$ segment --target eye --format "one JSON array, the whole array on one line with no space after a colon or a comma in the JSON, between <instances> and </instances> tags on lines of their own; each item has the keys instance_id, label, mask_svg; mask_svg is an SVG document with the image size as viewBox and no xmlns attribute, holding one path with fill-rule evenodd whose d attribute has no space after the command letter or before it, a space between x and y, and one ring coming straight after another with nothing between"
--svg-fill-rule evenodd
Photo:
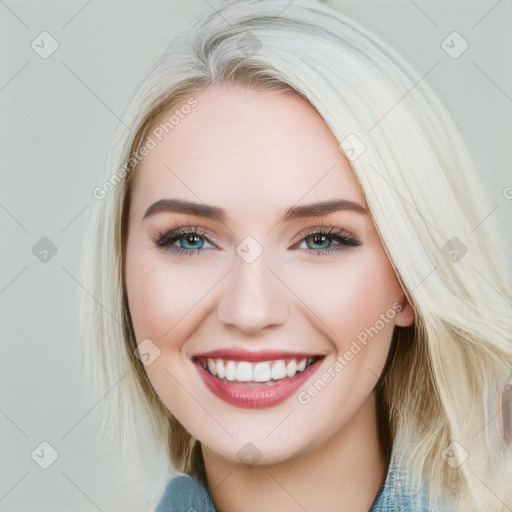
<instances>
[{"instance_id":1,"label":"eye","mask_svg":"<svg viewBox=\"0 0 512 512\"><path fill-rule=\"evenodd\" d=\"M299 247L305 243L306 247L305 249L310 253L317 255L329 255L341 253L350 247L357 247L363 244L344 230L336 227L318 227L318 226L309 230L300 240ZM333 242L336 244L332 250Z\"/></svg>"},{"instance_id":2,"label":"eye","mask_svg":"<svg viewBox=\"0 0 512 512\"><path fill-rule=\"evenodd\" d=\"M215 245L206 235L206 231L202 227L182 226L177 226L160 234L153 240L156 245L169 251L177 254L181 256L193 256L201 253L204 249L204 242Z\"/></svg>"}]
</instances>

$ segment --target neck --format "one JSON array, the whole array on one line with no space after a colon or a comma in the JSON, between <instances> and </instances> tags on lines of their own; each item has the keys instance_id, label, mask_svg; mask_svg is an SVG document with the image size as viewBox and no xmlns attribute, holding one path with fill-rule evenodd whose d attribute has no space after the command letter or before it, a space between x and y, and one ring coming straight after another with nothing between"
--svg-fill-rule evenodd
<instances>
[{"instance_id":1,"label":"neck","mask_svg":"<svg viewBox=\"0 0 512 512\"><path fill-rule=\"evenodd\" d=\"M270 512L286 510L290 512L302 512L306 510L321 510L325 512L368 512L386 475L387 467L387 447L378 428L375 399L373 393L347 425L322 444L305 450L292 459L273 464L248 466L225 458L204 446L202 448L209 491L217 512L233 512L237 511L254 512L264 510Z\"/></svg>"}]
</instances>

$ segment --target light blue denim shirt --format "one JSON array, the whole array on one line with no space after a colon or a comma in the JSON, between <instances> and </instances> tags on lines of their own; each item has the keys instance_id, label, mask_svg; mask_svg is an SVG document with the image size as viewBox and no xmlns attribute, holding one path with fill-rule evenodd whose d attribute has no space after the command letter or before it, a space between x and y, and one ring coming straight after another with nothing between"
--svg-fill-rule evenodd
<instances>
[{"instance_id":1,"label":"light blue denim shirt","mask_svg":"<svg viewBox=\"0 0 512 512\"><path fill-rule=\"evenodd\" d=\"M429 508L427 504L425 490L422 488L416 491L407 491L406 474L390 465L384 484L380 489L371 507L368 512L448 512L450 508L437 509ZM197 480L185 475L180 475L170 480L154 512L216 512L207 489Z\"/></svg>"}]
</instances>

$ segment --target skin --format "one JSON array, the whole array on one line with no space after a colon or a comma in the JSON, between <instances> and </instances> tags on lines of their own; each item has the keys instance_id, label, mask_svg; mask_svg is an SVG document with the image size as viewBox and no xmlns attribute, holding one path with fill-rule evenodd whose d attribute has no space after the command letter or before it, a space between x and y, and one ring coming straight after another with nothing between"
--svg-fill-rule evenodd
<instances>
[{"instance_id":1,"label":"skin","mask_svg":"<svg viewBox=\"0 0 512 512\"><path fill-rule=\"evenodd\" d=\"M311 105L296 93L266 92L217 85L195 95L198 105L143 159L135 177L129 215L125 267L126 290L137 342L150 338L161 354L145 369L154 388L174 416L202 443L209 488L218 511L229 512L321 510L325 512L368 511L387 471L384 447L378 443L374 387L384 367L394 327L412 325L413 315L369 216L349 210L275 224L283 209L295 205L342 198L368 207L349 164L328 127ZM305 391L349 349L352 341L398 302L402 308L307 405L298 401L297 393L274 407L252 410L235 407L214 396L203 383L191 359L193 354L229 347L244 347L251 350L275 349L325 354L319 370L299 391ZM163 198L180 198L225 208L228 216L226 222L163 210L142 219L148 206ZM202 227L215 238L213 245L202 238L192 246L202 251L198 255L183 238L172 246L196 254L188 258L153 242L175 222ZM307 228L320 226L344 228L362 244L357 247L305 239ZM250 265L236 253L237 245L250 235L263 247L263 253ZM254 465L243 464L236 453L250 441L262 454ZM324 256L319 252L341 250Z\"/></svg>"}]
</instances>

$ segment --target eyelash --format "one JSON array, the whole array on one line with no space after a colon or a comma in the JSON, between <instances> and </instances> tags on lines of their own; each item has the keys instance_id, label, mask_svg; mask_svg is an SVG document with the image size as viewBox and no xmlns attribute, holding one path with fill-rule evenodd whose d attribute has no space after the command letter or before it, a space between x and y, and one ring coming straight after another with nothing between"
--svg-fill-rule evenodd
<instances>
[{"instance_id":1,"label":"eyelash","mask_svg":"<svg viewBox=\"0 0 512 512\"><path fill-rule=\"evenodd\" d=\"M195 235L213 245L217 245L215 241L215 237L209 235L206 230L198 226L181 225L176 224L164 232L159 233L153 240L156 246L165 250L176 253L180 256L191 257L199 254L207 249L186 250L176 247L170 247L176 242L190 235ZM307 229L301 236L299 244L312 235L324 235L346 247L357 247L363 244L342 229L335 227L328 227L321 223ZM346 248L339 248L333 250L327 249L319 250L309 249L305 249L308 253L320 256L325 256L337 254L343 252Z\"/></svg>"}]
</instances>

